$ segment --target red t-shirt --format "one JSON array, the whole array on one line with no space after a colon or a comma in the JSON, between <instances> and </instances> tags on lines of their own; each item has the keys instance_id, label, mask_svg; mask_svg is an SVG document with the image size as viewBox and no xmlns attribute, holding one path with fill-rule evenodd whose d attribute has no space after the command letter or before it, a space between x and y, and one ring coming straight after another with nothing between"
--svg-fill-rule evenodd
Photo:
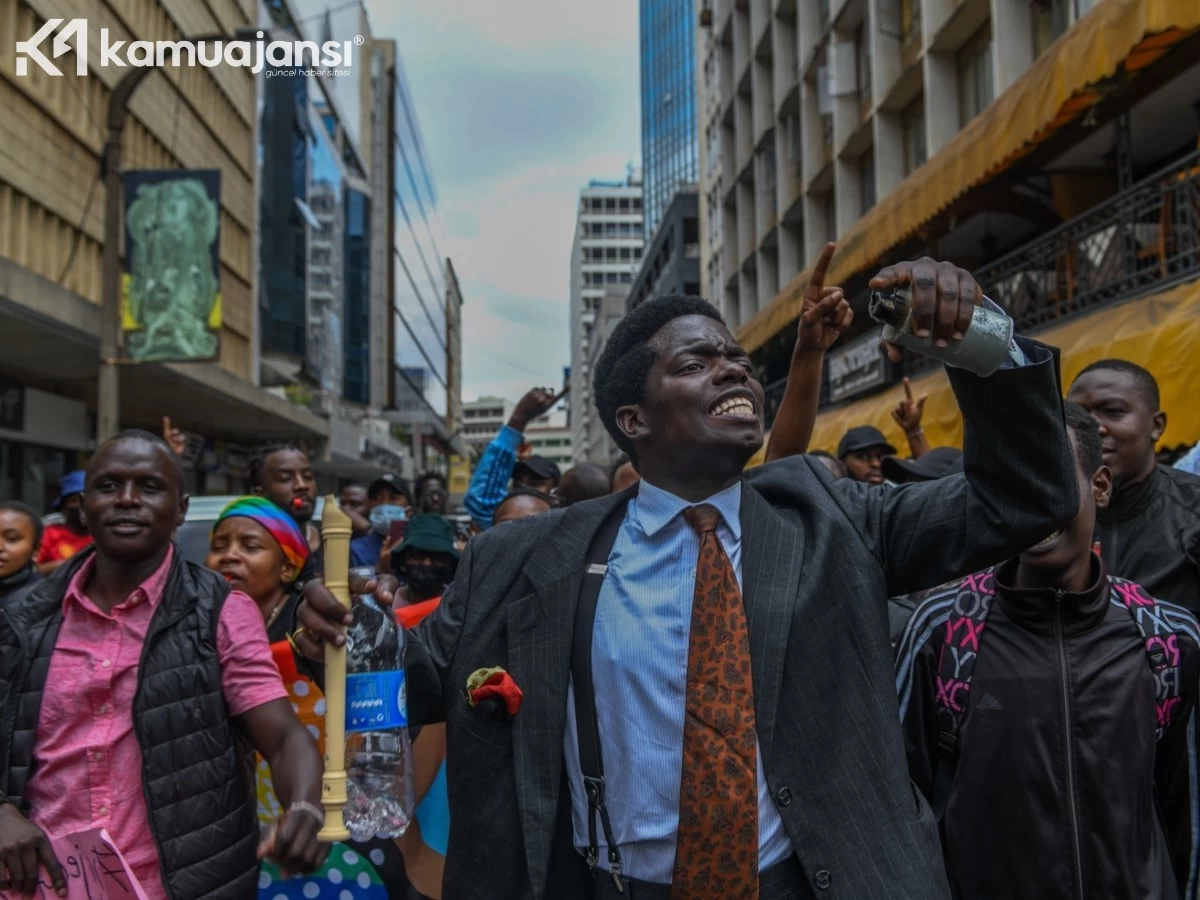
<instances>
[{"instance_id":1,"label":"red t-shirt","mask_svg":"<svg viewBox=\"0 0 1200 900\"><path fill-rule=\"evenodd\" d=\"M39 564L51 563L69 559L81 550L91 545L93 541L91 535L86 533L81 535L65 525L55 524L45 528L36 561Z\"/></svg>"}]
</instances>

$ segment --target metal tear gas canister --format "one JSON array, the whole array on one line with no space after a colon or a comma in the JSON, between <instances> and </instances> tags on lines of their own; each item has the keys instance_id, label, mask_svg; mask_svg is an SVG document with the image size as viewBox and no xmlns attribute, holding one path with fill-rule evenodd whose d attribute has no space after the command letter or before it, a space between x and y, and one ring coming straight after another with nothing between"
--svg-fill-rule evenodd
<instances>
[{"instance_id":1,"label":"metal tear gas canister","mask_svg":"<svg viewBox=\"0 0 1200 900\"><path fill-rule=\"evenodd\" d=\"M1014 341L1014 321L991 302L974 307L970 323L961 341L950 341L946 347L936 347L931 337L919 338L912 331L911 291L907 288L898 288L890 292L872 292L867 311L872 318L883 325L883 338L888 342L957 368L966 369L984 378L1001 368L1010 358L1020 357Z\"/></svg>"}]
</instances>

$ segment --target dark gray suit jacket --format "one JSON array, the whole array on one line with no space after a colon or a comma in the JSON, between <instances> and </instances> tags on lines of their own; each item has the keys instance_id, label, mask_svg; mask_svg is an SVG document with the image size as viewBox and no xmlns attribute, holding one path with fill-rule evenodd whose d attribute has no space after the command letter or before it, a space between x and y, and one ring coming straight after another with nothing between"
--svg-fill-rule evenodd
<instances>
[{"instance_id":1,"label":"dark gray suit jacket","mask_svg":"<svg viewBox=\"0 0 1200 900\"><path fill-rule=\"evenodd\" d=\"M1059 528L1079 511L1075 469L1064 426L1057 364L1047 349L1026 345L1037 365L1002 371L985 380L958 370L950 374L965 420L964 475L887 490L830 478L824 467L799 456L753 469L744 477L742 508L744 600L750 632L756 713L766 778L815 897L929 900L948 896L935 820L908 779L895 695L886 598L932 586L998 562ZM572 845L563 751L573 621L588 543L606 514L624 498L614 496L494 528L473 541L439 610L418 629L408 653L410 714L415 723L446 720L451 824L445 883L446 900L505 900L509 898L584 898L588 895ZM510 725L493 720L467 705L464 688L473 670L503 665L524 691L523 704Z\"/></svg>"}]
</instances>

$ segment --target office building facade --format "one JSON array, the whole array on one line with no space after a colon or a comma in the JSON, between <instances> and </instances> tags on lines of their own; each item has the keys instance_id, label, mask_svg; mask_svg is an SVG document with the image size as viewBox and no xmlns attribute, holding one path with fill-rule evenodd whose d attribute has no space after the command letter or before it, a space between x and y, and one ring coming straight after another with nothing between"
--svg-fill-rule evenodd
<instances>
[{"instance_id":1,"label":"office building facade","mask_svg":"<svg viewBox=\"0 0 1200 900\"><path fill-rule=\"evenodd\" d=\"M1024 331L1039 331L1065 348L1064 376L1105 355L1133 359L1160 373L1165 395L1200 377L1190 362L1149 358L1158 328L1200 304L1200 258L1192 215L1198 175L1200 5L1150 0L825 0L782 4L767 0L705 0L698 17L701 255L702 279L768 382L768 420L782 393L804 289L826 241L839 242L826 283L843 284L857 314L852 329L828 354L822 402L812 446L830 449L847 427L872 422L903 443L890 417L903 375L920 376L928 394L925 429L934 445L962 439L957 411L942 375L914 356L895 369L858 350L878 338L866 311L868 277L888 262L930 254L969 268ZM1200 439L1200 416L1181 417L1195 405L1181 400L1166 442ZM1122 302L1123 326L1114 326L1115 302Z\"/></svg>"},{"instance_id":2,"label":"office building facade","mask_svg":"<svg viewBox=\"0 0 1200 900\"><path fill-rule=\"evenodd\" d=\"M603 430L597 419L592 399L591 374L594 328L602 301L609 290L627 294L640 262L644 242L643 233L642 185L640 172L632 169L624 181L593 181L581 191L570 268L570 334L571 346L569 416L574 452L581 462L594 432Z\"/></svg>"},{"instance_id":3,"label":"office building facade","mask_svg":"<svg viewBox=\"0 0 1200 900\"><path fill-rule=\"evenodd\" d=\"M629 310L654 297L671 294L700 296L699 223L698 193L695 185L682 185L672 198L663 217L645 249L640 269L629 292L627 306Z\"/></svg>"},{"instance_id":4,"label":"office building facade","mask_svg":"<svg viewBox=\"0 0 1200 900\"><path fill-rule=\"evenodd\" d=\"M43 511L56 494L58 477L81 464L94 445L95 388L100 352L103 251L108 240L103 219L106 200L102 164L108 107L122 69L100 66L99 53L89 54L87 74L79 76L73 49L53 59L62 76L50 76L31 63L25 76L17 73L14 42L31 38L47 20L86 16L92 35L106 27L113 41L170 41L254 25L255 4L231 4L220 13L186 0L150 0L136 5L101 1L84 6L64 0L0 0L0 32L6 45L0 55L0 115L6 147L0 157L0 475L0 496L24 500ZM205 466L187 466L188 491L203 492L221 479L239 489L243 483L223 447L266 440L292 440L320 449L330 432L326 420L259 387L257 373L258 320L255 314L257 193L255 133L257 85L249 68L194 69L183 77L150 72L127 107L122 170L185 169L220 171L219 285L223 312L218 359L201 364L145 363L120 367L120 426L160 429L162 416L203 439Z\"/></svg>"},{"instance_id":5,"label":"office building facade","mask_svg":"<svg viewBox=\"0 0 1200 900\"><path fill-rule=\"evenodd\" d=\"M507 422L514 406L508 400L494 396L484 396L463 404L463 437L470 450L471 458L477 460L489 444Z\"/></svg>"},{"instance_id":6,"label":"office building facade","mask_svg":"<svg viewBox=\"0 0 1200 900\"><path fill-rule=\"evenodd\" d=\"M642 161L644 177L644 232L647 240L654 234L674 195L682 186L697 181L698 169L695 45L694 39L696 16L693 0L640 0L639 7Z\"/></svg>"}]
</instances>

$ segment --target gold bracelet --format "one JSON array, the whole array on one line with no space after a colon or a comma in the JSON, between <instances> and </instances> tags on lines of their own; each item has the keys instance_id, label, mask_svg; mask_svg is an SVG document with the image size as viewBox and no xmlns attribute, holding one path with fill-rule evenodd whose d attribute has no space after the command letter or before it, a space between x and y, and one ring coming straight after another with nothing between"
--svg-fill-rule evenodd
<instances>
[{"instance_id":1,"label":"gold bracelet","mask_svg":"<svg viewBox=\"0 0 1200 900\"><path fill-rule=\"evenodd\" d=\"M299 647L297 643L297 637L307 629L301 627L287 634L287 640L294 653L301 657L305 657L305 655Z\"/></svg>"}]
</instances>

